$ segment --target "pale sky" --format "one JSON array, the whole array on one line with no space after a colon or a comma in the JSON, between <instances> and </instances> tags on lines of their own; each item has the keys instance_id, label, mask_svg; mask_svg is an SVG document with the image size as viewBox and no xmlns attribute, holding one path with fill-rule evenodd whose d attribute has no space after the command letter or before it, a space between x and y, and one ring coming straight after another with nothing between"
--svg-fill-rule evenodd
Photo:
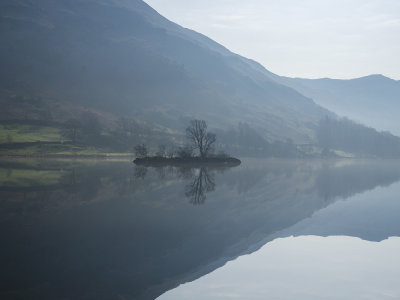
<instances>
[{"instance_id":1,"label":"pale sky","mask_svg":"<svg viewBox=\"0 0 400 300\"><path fill-rule=\"evenodd\" d=\"M338 78L353 78L379 73L400 81L400 0L244 0L144 0L151 6L171 21L204 34L236 53L259 62L269 70L279 75L294 77L317 78L325 77Z\"/></svg>"}]
</instances>

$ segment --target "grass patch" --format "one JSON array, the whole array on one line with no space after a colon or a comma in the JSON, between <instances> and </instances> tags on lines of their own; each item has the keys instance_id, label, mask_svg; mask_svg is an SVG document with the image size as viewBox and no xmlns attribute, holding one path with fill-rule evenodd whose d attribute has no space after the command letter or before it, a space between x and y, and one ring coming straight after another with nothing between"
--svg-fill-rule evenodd
<instances>
[{"instance_id":1,"label":"grass patch","mask_svg":"<svg viewBox=\"0 0 400 300\"><path fill-rule=\"evenodd\" d=\"M0 124L0 144L19 143L38 142L36 141L49 142L59 142L65 140L62 136L62 131L60 128L48 126L37 125L15 124Z\"/></svg>"},{"instance_id":2,"label":"grass patch","mask_svg":"<svg viewBox=\"0 0 400 300\"><path fill-rule=\"evenodd\" d=\"M110 152L104 149L92 147L78 146L73 145L69 144L50 144L48 145L44 144L42 145L34 144L23 147L21 147L14 149L0 149L0 156L14 155L19 156L49 156L53 155L66 156L83 156L81 157L90 156L104 156L108 158L119 157L125 157L130 159L134 157L134 154L130 153Z\"/></svg>"},{"instance_id":3,"label":"grass patch","mask_svg":"<svg viewBox=\"0 0 400 300\"><path fill-rule=\"evenodd\" d=\"M72 144L70 140L63 137L63 129L56 126L46 125L12 123L10 124L0 124L0 155L35 156L57 155L74 156L104 156L112 158L113 157L132 157L132 153L115 153L107 147L96 146L89 144ZM108 145L112 144L110 141Z\"/></svg>"},{"instance_id":4,"label":"grass patch","mask_svg":"<svg viewBox=\"0 0 400 300\"><path fill-rule=\"evenodd\" d=\"M41 186L45 186L54 185L60 183L62 176L63 175L61 171L53 170L43 170L21 169L10 169L0 168L0 187L24 187Z\"/></svg>"}]
</instances>

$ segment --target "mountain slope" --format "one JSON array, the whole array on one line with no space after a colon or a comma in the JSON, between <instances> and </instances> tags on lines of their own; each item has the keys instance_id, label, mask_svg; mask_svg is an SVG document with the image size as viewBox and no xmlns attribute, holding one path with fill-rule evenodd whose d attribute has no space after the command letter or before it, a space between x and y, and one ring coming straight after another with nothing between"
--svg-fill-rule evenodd
<instances>
[{"instance_id":1,"label":"mountain slope","mask_svg":"<svg viewBox=\"0 0 400 300\"><path fill-rule=\"evenodd\" d=\"M181 130L191 118L203 118L213 127L225 128L245 121L269 139L280 139L291 138L299 142L313 140L315 126L320 119L330 113L296 91L272 80L265 69L256 63L232 53L222 46L202 35L174 24L163 17L142 1L107 1L81 0L73 1L27 0L17 1L5 0L0 3L1 18L0 25L0 59L2 67L0 78L0 103L6 108L0 118L15 118L28 117L51 118L62 121L67 118L69 109L58 109L66 105L111 113L113 117L127 116L175 130Z\"/></svg>"},{"instance_id":2,"label":"mountain slope","mask_svg":"<svg viewBox=\"0 0 400 300\"><path fill-rule=\"evenodd\" d=\"M398 112L400 108L400 81L393 80L381 75L372 75L364 77L350 80L337 80L328 78L312 80L313 79L289 78L281 77L275 79L280 83L285 84L297 90L301 93L311 98L320 105L342 116L345 116L366 125L382 130L389 131L399 136L400 132L398 120Z\"/></svg>"}]
</instances>

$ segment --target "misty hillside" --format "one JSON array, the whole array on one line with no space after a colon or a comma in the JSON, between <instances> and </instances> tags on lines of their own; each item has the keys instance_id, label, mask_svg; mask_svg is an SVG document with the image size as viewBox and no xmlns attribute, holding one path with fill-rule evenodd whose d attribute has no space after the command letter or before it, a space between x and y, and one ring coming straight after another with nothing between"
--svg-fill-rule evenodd
<instances>
[{"instance_id":1,"label":"misty hillside","mask_svg":"<svg viewBox=\"0 0 400 300\"><path fill-rule=\"evenodd\" d=\"M320 105L342 116L345 116L366 125L376 128L380 130L389 131L399 136L400 134L400 129L398 125L398 112L400 109L400 82L381 75L372 75L364 77L350 80L337 80L328 78L312 80L313 79L290 78L280 77L278 81L291 87L294 88L304 95L311 98Z\"/></svg>"},{"instance_id":2,"label":"misty hillside","mask_svg":"<svg viewBox=\"0 0 400 300\"><path fill-rule=\"evenodd\" d=\"M277 83L271 79L270 73L257 63L234 54L201 34L181 27L167 20L141 0L118 0L106 1L84 0L69 1L35 0L1 0L0 5L0 64L0 91L1 119L35 119L62 122L88 111L94 112L102 123L112 126L122 116L146 123L165 132L178 132L193 118L206 119L210 127L225 129L244 121L268 139L292 139L296 142L310 142L314 137L315 128L319 120L330 113L293 89Z\"/></svg>"}]
</instances>

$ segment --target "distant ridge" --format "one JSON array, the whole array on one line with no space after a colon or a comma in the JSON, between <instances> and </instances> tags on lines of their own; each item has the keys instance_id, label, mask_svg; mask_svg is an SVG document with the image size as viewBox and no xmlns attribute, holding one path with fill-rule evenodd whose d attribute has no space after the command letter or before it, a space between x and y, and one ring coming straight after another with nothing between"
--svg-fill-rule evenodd
<instances>
[{"instance_id":1,"label":"distant ridge","mask_svg":"<svg viewBox=\"0 0 400 300\"><path fill-rule=\"evenodd\" d=\"M348 80L324 78L320 79L311 79L280 77L275 77L276 81L287 85L295 89L308 97L312 98L315 102L339 115L348 117L365 125L370 126L382 131L389 131L400 137L400 128L398 120L398 112L400 108L400 81L389 78L381 74L372 74L362 77Z\"/></svg>"}]
</instances>

